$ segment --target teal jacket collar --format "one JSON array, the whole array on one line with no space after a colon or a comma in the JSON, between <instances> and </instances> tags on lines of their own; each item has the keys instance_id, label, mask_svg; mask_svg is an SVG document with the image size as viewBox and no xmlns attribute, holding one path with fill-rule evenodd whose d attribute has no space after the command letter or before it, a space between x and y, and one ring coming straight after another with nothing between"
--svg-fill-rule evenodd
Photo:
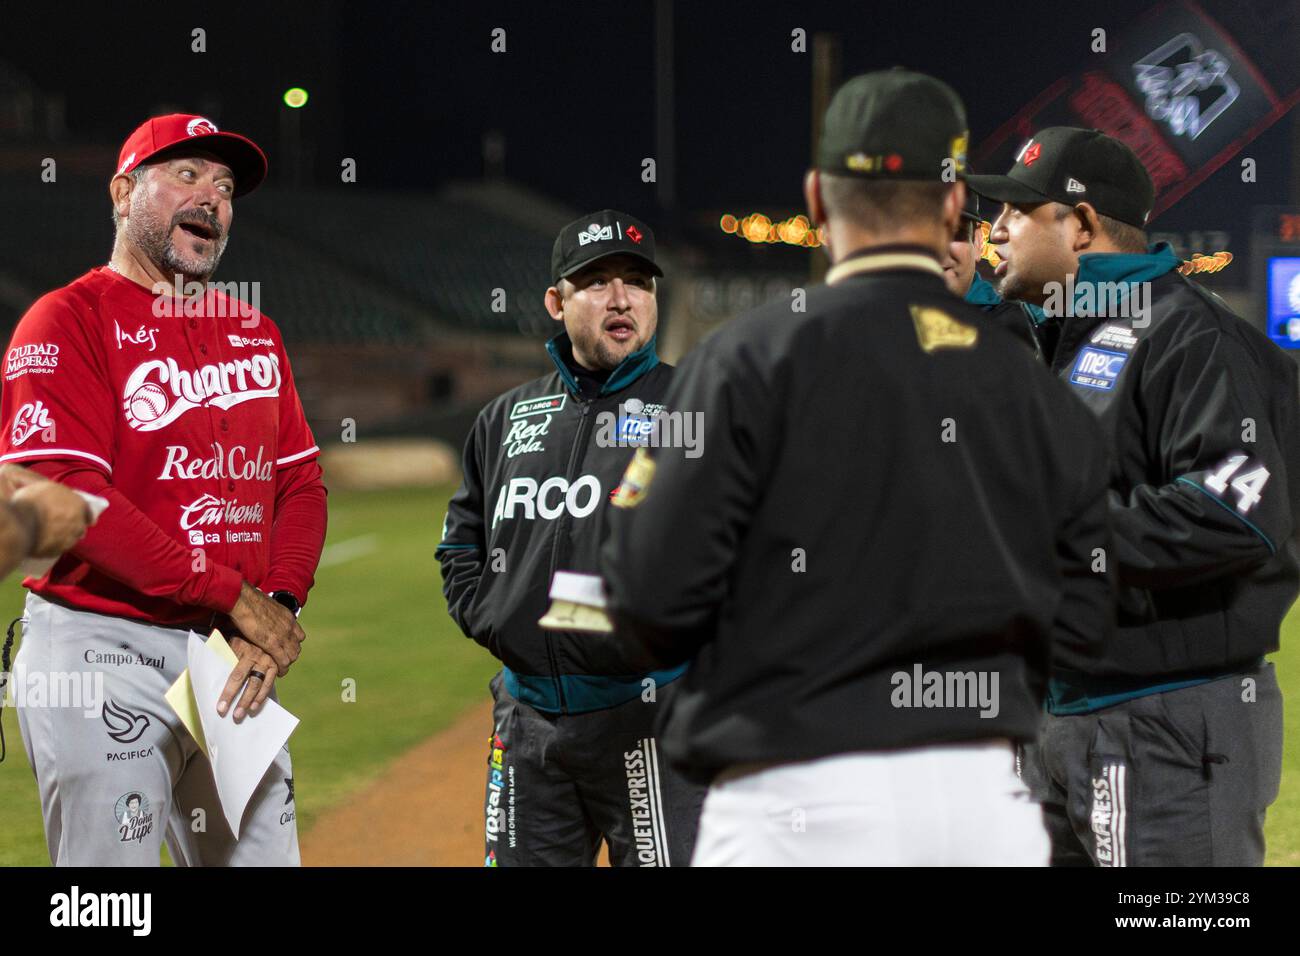
<instances>
[{"instance_id":1,"label":"teal jacket collar","mask_svg":"<svg viewBox=\"0 0 1300 956\"><path fill-rule=\"evenodd\" d=\"M1003 300L992 284L986 281L977 271L973 277L971 286L964 298L966 302L979 306L987 310L994 308L1002 304ZM1018 303L1031 315L1036 324L1041 324L1046 318L1044 310L1039 306L1022 301Z\"/></svg>"},{"instance_id":2,"label":"teal jacket collar","mask_svg":"<svg viewBox=\"0 0 1300 956\"><path fill-rule=\"evenodd\" d=\"M992 284L988 282L976 272L973 277L972 283L964 298L966 302L983 307L989 307L1001 304L1002 300Z\"/></svg>"},{"instance_id":3,"label":"teal jacket collar","mask_svg":"<svg viewBox=\"0 0 1300 956\"><path fill-rule=\"evenodd\" d=\"M626 387L657 366L660 361L656 350L657 336L653 336L642 348L628 355L613 371L599 392L599 396L609 395ZM569 365L572 360L572 344L566 332L562 332L546 342L546 349L565 385L576 398L581 396L580 386Z\"/></svg>"},{"instance_id":4,"label":"teal jacket collar","mask_svg":"<svg viewBox=\"0 0 1300 956\"><path fill-rule=\"evenodd\" d=\"M1075 281L1074 296L1076 303L1086 287L1099 283L1114 283L1127 284L1149 282L1171 271L1181 264L1168 243L1162 242L1152 245L1146 254L1122 253L1095 253L1080 256L1078 271ZM1091 296L1095 293L1090 290L1086 294Z\"/></svg>"}]
</instances>

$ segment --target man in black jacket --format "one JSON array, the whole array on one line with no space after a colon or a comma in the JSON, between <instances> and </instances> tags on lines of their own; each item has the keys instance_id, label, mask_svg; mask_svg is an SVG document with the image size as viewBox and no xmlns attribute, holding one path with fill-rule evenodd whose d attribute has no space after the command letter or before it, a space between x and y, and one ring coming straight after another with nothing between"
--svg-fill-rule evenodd
<instances>
[{"instance_id":1,"label":"man in black jacket","mask_svg":"<svg viewBox=\"0 0 1300 956\"><path fill-rule=\"evenodd\" d=\"M1277 649L1280 625L1300 586L1294 523L1300 503L1300 420L1296 366L1264 335L1233 314L1221 300L1181 276L1168 245L1147 248L1144 227L1153 203L1152 179L1129 147L1098 131L1054 126L1028 140L1007 176L970 176L971 187L1004 205L990 237L1004 261L998 268L1002 295L1037 302L1060 321L1059 340L1047 356L1052 370L1101 422L1111 449L1109 508L1115 538L1110 555L1120 577L1117 630L1100 655L1061 654L1054 663L1040 759L1026 761L1026 775L1044 800L1056 862L1108 865L1260 865L1264 856L1263 820L1281 782L1282 702L1272 666L1263 656Z\"/></svg>"},{"instance_id":2,"label":"man in black jacket","mask_svg":"<svg viewBox=\"0 0 1300 956\"><path fill-rule=\"evenodd\" d=\"M1106 540L1104 455L1096 425L1023 345L945 289L939 262L962 210L965 112L955 92L934 78L899 70L853 78L833 98L805 194L813 219L824 224L833 267L800 312L776 303L734 320L696 348L683 362L667 400L672 409L704 417L703 454L694 457L669 447L638 450L615 499L603 564L611 614L657 667L692 661L664 718L664 752L694 779L710 782L695 858L696 864L1047 864L1048 844L1041 813L1014 772L1013 742L1037 734L1052 634L1083 656L1108 629L1110 581L1092 566Z\"/></svg>"},{"instance_id":3,"label":"man in black jacket","mask_svg":"<svg viewBox=\"0 0 1300 956\"><path fill-rule=\"evenodd\" d=\"M540 629L555 571L596 572L606 503L655 413L661 412L672 369L659 361L655 348L657 321L656 278L661 277L650 227L623 212L605 210L582 217L561 230L552 253L552 284L544 297L549 314L566 329L546 344L556 371L505 393L482 410L464 447L463 483L450 502L438 555L450 612L465 634L485 647L505 665L490 684L495 702L485 801L486 865L593 866L603 836L613 865L644 866L687 865L704 792L660 763L653 727L657 711L670 700L685 665L641 670L615 642L592 645L576 633Z\"/></svg>"},{"instance_id":4,"label":"man in black jacket","mask_svg":"<svg viewBox=\"0 0 1300 956\"><path fill-rule=\"evenodd\" d=\"M1022 341L1040 360L1044 360L1043 343L1051 334L1051 326L1045 324L1045 316L1041 308L1027 303L1003 299L976 269L985 242L978 194L968 191L956 233L948 243L941 261L945 283L952 293L981 308L989 321L1006 329Z\"/></svg>"}]
</instances>

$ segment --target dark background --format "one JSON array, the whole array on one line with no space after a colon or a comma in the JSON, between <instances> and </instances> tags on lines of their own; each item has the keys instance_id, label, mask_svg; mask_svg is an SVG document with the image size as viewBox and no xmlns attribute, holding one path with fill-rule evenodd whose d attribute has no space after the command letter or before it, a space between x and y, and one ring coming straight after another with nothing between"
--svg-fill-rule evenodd
<instances>
[{"instance_id":1,"label":"dark background","mask_svg":"<svg viewBox=\"0 0 1300 956\"><path fill-rule=\"evenodd\" d=\"M144 116L168 107L214 115L220 124L246 132L267 147L275 171L282 91L297 84L312 93L301 119L316 182L336 182L340 157L356 158L360 185L421 190L483 174L483 134L498 130L505 140L504 172L511 178L576 206L613 205L651 216L657 209L654 187L640 181L641 158L656 155L654 0L613 3L330 3L234 3L185 8L167 4L7 5L0 59L65 101L68 136L119 142ZM1148 7L1135 3L677 3L674 10L676 171L678 202L684 211L798 206L798 180L810 154L810 55L790 52L792 28L838 33L842 41L842 76L897 64L939 75L955 87L967 103L974 146L1055 79L1088 65L1092 29L1104 27L1113 39ZM1281 203L1288 199L1290 121L1269 129L1246 150L1258 162L1259 182L1244 185L1231 163L1191 194L1194 210L1177 209L1153 227L1218 228L1245 235L1244 204ZM1259 8L1297 8L1292 3L1209 3L1204 6L1249 49ZM490 31L499 25L507 30L507 54L490 53ZM207 30L207 53L190 53L190 29Z\"/></svg>"}]
</instances>

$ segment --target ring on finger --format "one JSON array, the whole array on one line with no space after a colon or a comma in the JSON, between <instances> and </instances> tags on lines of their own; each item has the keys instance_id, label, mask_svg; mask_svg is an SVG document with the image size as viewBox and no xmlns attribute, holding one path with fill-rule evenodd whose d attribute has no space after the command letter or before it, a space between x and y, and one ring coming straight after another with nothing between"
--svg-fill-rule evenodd
<instances>
[{"instance_id":1,"label":"ring on finger","mask_svg":"<svg viewBox=\"0 0 1300 956\"><path fill-rule=\"evenodd\" d=\"M266 681L266 674L253 668L249 673L250 678L257 679L262 681Z\"/></svg>"}]
</instances>

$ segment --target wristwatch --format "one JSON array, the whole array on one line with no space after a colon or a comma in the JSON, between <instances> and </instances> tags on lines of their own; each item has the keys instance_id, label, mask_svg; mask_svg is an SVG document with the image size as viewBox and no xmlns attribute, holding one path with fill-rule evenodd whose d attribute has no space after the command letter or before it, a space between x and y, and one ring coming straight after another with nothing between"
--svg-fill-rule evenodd
<instances>
[{"instance_id":1,"label":"wristwatch","mask_svg":"<svg viewBox=\"0 0 1300 956\"><path fill-rule=\"evenodd\" d=\"M278 590L269 595L275 601L281 604L295 614L295 616L299 615L301 610L301 604L295 596L290 592L286 590Z\"/></svg>"}]
</instances>

